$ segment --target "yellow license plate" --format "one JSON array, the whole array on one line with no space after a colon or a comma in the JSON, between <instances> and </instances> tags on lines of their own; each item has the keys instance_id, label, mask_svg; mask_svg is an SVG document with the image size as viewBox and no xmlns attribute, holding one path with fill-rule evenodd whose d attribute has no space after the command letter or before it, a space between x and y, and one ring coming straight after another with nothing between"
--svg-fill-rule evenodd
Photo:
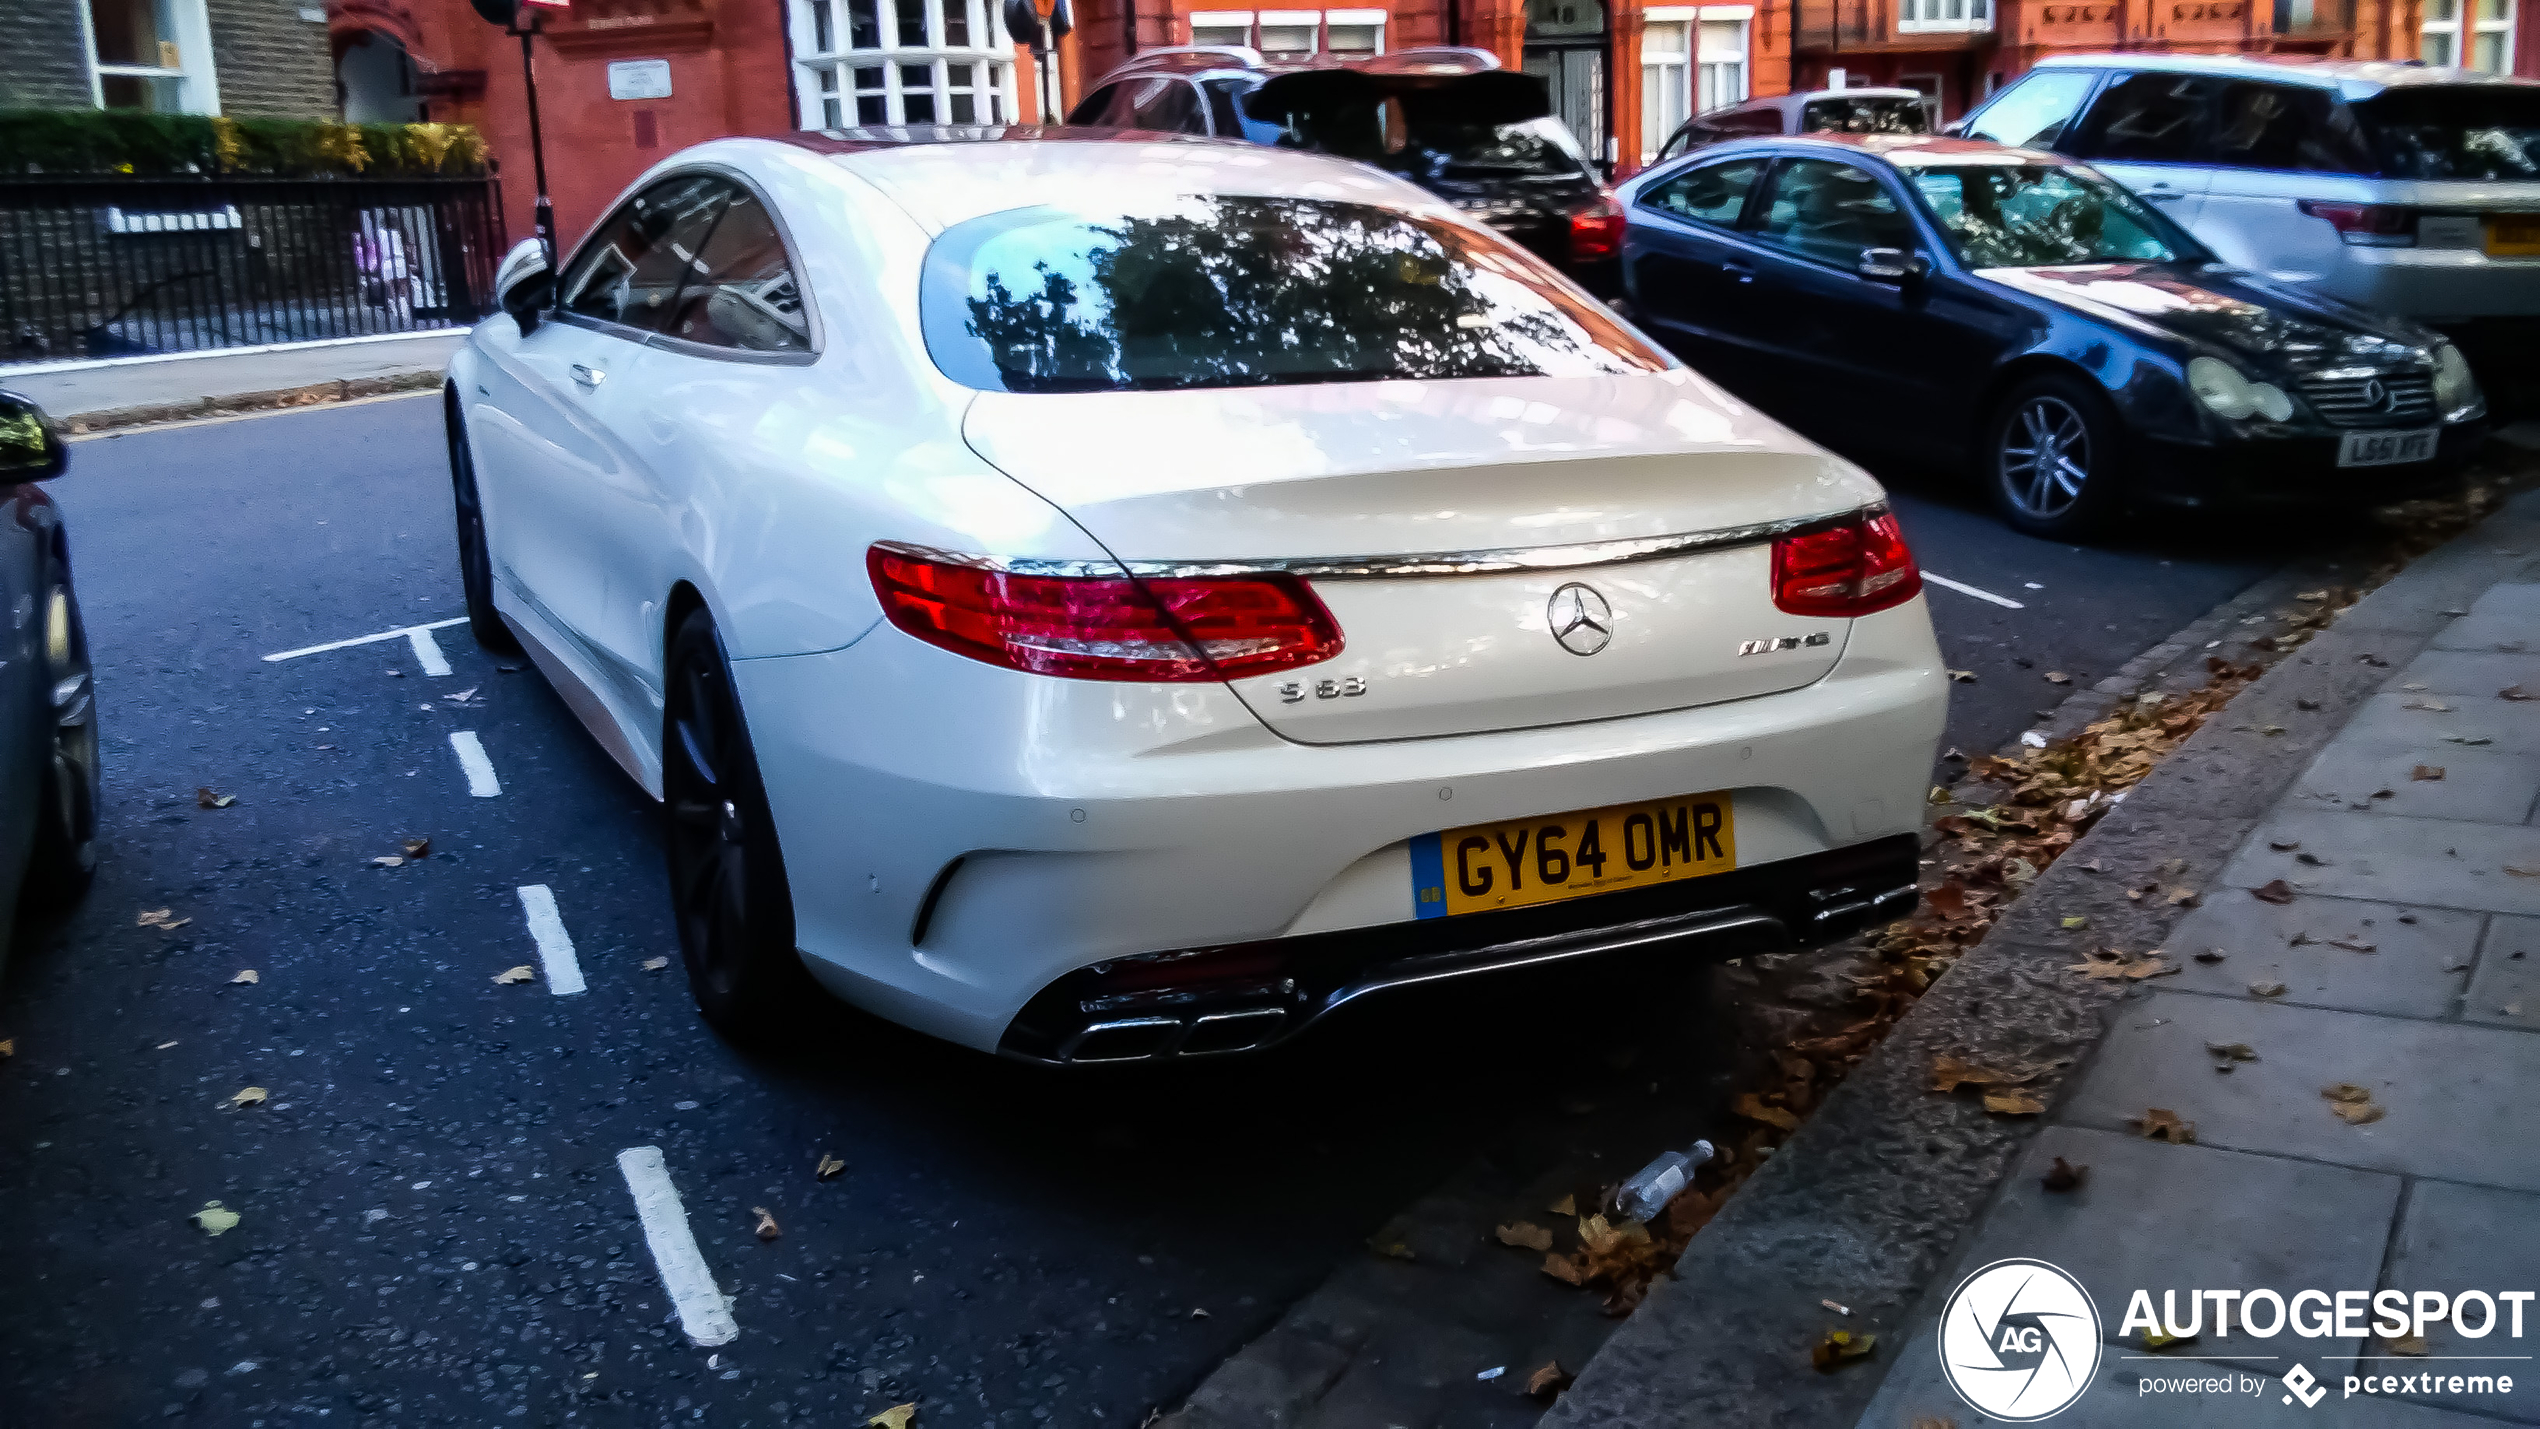
<instances>
[{"instance_id":1,"label":"yellow license plate","mask_svg":"<svg viewBox=\"0 0 2540 1429\"><path fill-rule=\"evenodd\" d=\"M2490 216L2487 225L2485 251L2490 256L2540 257L2540 215L2522 216L2499 216Z\"/></svg>"},{"instance_id":2,"label":"yellow license plate","mask_svg":"<svg viewBox=\"0 0 2540 1429\"><path fill-rule=\"evenodd\" d=\"M1738 867L1732 795L1724 791L1462 828L1419 836L1410 842L1415 906L1421 919L1526 906L1710 875Z\"/></svg>"}]
</instances>

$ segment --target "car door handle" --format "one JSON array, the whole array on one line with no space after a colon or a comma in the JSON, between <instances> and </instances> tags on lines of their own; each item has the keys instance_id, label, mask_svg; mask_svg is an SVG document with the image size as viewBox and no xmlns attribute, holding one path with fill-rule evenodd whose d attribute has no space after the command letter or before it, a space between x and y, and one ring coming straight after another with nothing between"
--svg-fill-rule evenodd
<instances>
[{"instance_id":1,"label":"car door handle","mask_svg":"<svg viewBox=\"0 0 2540 1429\"><path fill-rule=\"evenodd\" d=\"M571 366L570 371L574 380L587 389L595 389L606 379L606 372L578 363Z\"/></svg>"},{"instance_id":2,"label":"car door handle","mask_svg":"<svg viewBox=\"0 0 2540 1429\"><path fill-rule=\"evenodd\" d=\"M2185 196L2183 192L2169 189L2148 189L2143 192L2142 197L2157 201L2174 201Z\"/></svg>"},{"instance_id":3,"label":"car door handle","mask_svg":"<svg viewBox=\"0 0 2540 1429\"><path fill-rule=\"evenodd\" d=\"M1753 269L1742 264L1728 262L1721 265L1722 272L1735 278L1740 284L1752 283L1756 274Z\"/></svg>"}]
</instances>

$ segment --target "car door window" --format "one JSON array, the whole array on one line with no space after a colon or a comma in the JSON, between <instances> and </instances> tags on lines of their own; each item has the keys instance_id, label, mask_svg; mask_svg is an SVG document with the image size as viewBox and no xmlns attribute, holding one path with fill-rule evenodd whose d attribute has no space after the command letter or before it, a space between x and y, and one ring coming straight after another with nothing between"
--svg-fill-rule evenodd
<instances>
[{"instance_id":1,"label":"car door window","mask_svg":"<svg viewBox=\"0 0 2540 1429\"><path fill-rule=\"evenodd\" d=\"M801 353L810 351L809 326L802 293L784 243L769 212L755 194L736 185L701 247L687 263L688 274L664 331L667 336L708 346L764 353Z\"/></svg>"},{"instance_id":2,"label":"car door window","mask_svg":"<svg viewBox=\"0 0 2540 1429\"><path fill-rule=\"evenodd\" d=\"M1966 136L2021 147L2053 149L2099 77L2097 70L2059 69L2033 70L1981 110L1966 126Z\"/></svg>"},{"instance_id":3,"label":"car door window","mask_svg":"<svg viewBox=\"0 0 2540 1429\"><path fill-rule=\"evenodd\" d=\"M1178 79L1152 81L1145 91L1134 96L1129 127L1171 133L1206 133L1199 95L1191 85Z\"/></svg>"},{"instance_id":4,"label":"car door window","mask_svg":"<svg viewBox=\"0 0 2540 1429\"><path fill-rule=\"evenodd\" d=\"M2353 114L2327 90L2256 82L2225 84L2217 103L2207 161L2226 167L2351 173L2368 172L2372 165Z\"/></svg>"},{"instance_id":5,"label":"car door window","mask_svg":"<svg viewBox=\"0 0 2540 1429\"><path fill-rule=\"evenodd\" d=\"M2159 163L2203 162L2209 120L2219 82L2209 77L2168 73L2141 73L2121 79L2102 92L2080 124L2072 152L2083 157L2114 162Z\"/></svg>"},{"instance_id":6,"label":"car door window","mask_svg":"<svg viewBox=\"0 0 2540 1429\"><path fill-rule=\"evenodd\" d=\"M724 181L712 175L690 174L663 180L634 197L596 231L569 265L562 289L562 307L569 313L648 332L662 331L681 283L730 191Z\"/></svg>"},{"instance_id":7,"label":"car door window","mask_svg":"<svg viewBox=\"0 0 2540 1429\"><path fill-rule=\"evenodd\" d=\"M1792 160L1779 171L1755 237L1799 256L1849 269L1856 265L1863 250L1879 247L1911 250L1919 246L1914 226L1884 185L1871 173L1850 165L1824 160Z\"/></svg>"},{"instance_id":8,"label":"car door window","mask_svg":"<svg viewBox=\"0 0 2540 1429\"><path fill-rule=\"evenodd\" d=\"M1735 227L1749 196L1767 161L1759 157L1732 160L1700 166L1652 186L1641 195L1642 206L1676 217L1723 227Z\"/></svg>"}]
</instances>

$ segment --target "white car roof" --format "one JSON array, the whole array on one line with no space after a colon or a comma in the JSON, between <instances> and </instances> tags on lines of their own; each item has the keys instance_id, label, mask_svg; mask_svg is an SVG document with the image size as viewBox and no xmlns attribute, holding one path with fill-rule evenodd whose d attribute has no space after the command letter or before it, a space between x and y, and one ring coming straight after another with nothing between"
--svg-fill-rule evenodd
<instances>
[{"instance_id":1,"label":"white car roof","mask_svg":"<svg viewBox=\"0 0 2540 1429\"><path fill-rule=\"evenodd\" d=\"M1130 206L1191 195L1273 195L1377 203L1397 208L1434 208L1439 201L1413 184L1339 158L1237 142L1096 128L1012 128L845 131L831 140L813 132L771 141L824 154L832 163L885 191L931 232L990 213L1045 204L1081 204L1094 194L1107 206Z\"/></svg>"},{"instance_id":2,"label":"white car roof","mask_svg":"<svg viewBox=\"0 0 2540 1429\"><path fill-rule=\"evenodd\" d=\"M2122 69L2132 71L2214 75L2336 90L2351 99L2367 98L2390 88L2438 85L2532 85L2533 81L2461 68L2441 67L2394 61L2229 55L2137 53L2062 54L2041 59L2033 68Z\"/></svg>"}]
</instances>

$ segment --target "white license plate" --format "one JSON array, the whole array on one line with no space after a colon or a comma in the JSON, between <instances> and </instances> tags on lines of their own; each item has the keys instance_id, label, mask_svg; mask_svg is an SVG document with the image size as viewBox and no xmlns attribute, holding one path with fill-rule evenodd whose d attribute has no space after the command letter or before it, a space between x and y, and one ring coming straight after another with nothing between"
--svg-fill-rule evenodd
<instances>
[{"instance_id":1,"label":"white license plate","mask_svg":"<svg viewBox=\"0 0 2540 1429\"><path fill-rule=\"evenodd\" d=\"M2437 453L2440 428L2428 428L2419 430L2350 432L2343 435L2338 460L2339 467L2377 466L2431 460Z\"/></svg>"}]
</instances>

